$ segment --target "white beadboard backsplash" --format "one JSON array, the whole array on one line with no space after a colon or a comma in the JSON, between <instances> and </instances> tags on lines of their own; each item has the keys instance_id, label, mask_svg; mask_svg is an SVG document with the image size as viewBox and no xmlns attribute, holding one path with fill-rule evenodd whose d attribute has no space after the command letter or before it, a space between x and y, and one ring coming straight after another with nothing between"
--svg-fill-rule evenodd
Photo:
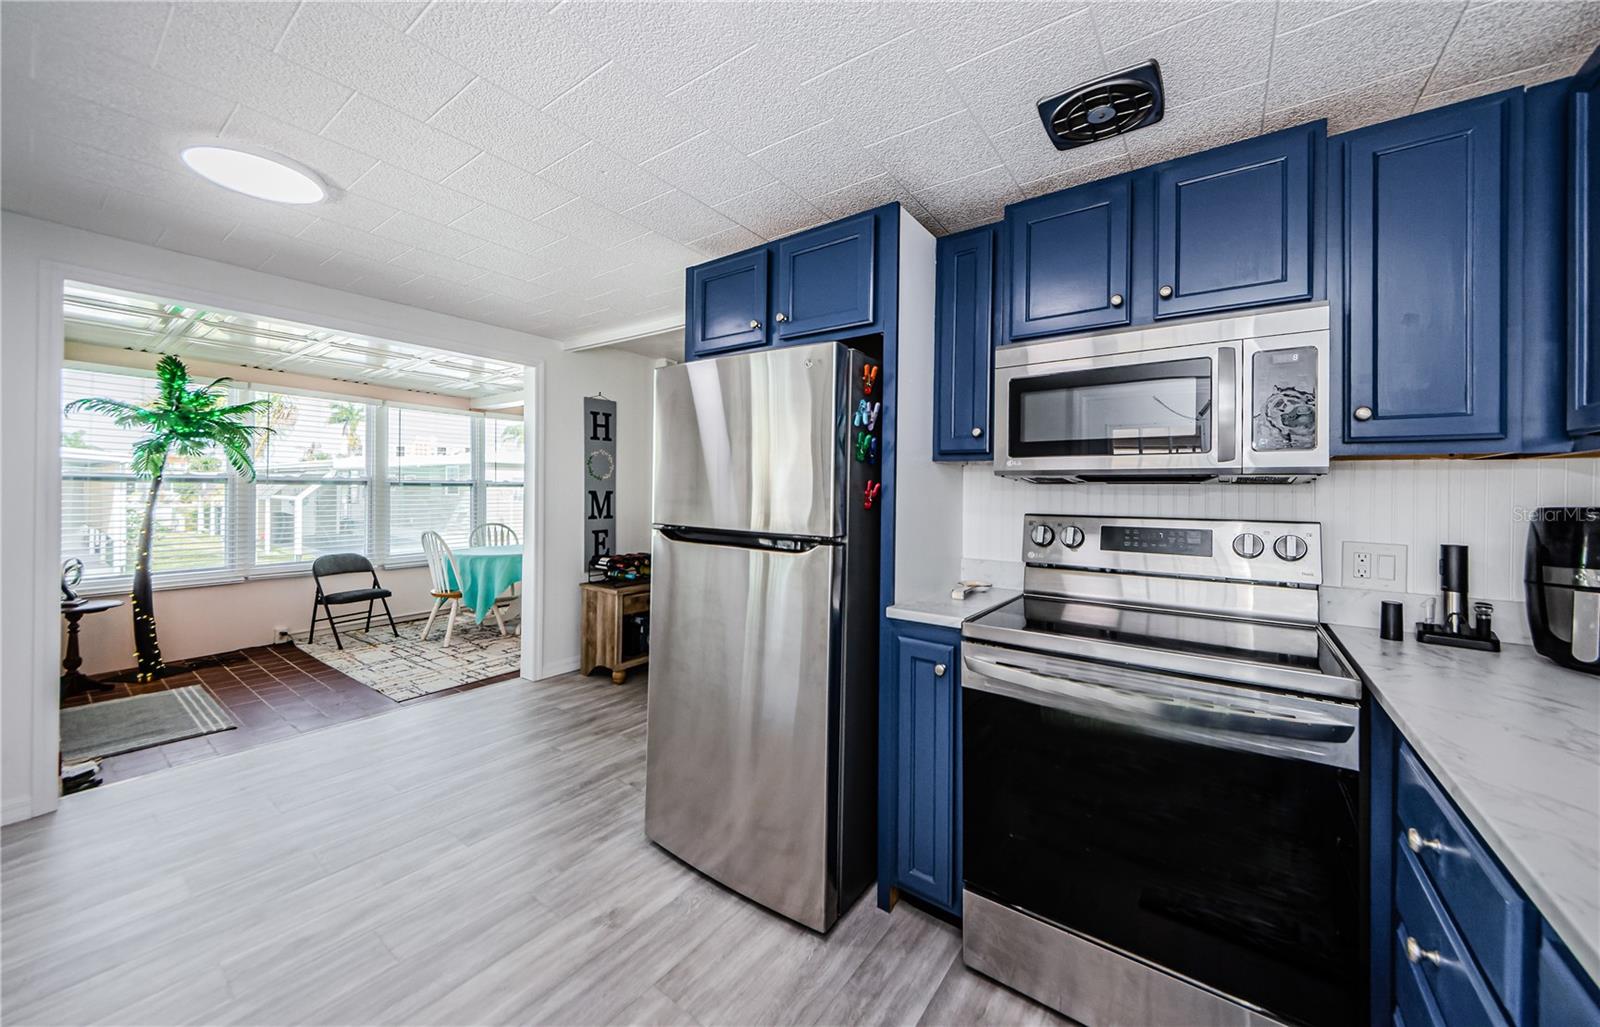
<instances>
[{"instance_id":1,"label":"white beadboard backsplash","mask_svg":"<svg viewBox=\"0 0 1600 1027\"><path fill-rule=\"evenodd\" d=\"M963 484L963 574L1015 588L1020 580L1021 527L1025 513L1047 513L1317 521L1323 525L1324 584L1333 588L1324 601L1324 619L1336 623L1376 624L1378 598L1406 599L1408 620L1421 616L1420 599L1437 594L1438 547L1445 542L1470 546L1470 597L1495 602L1501 636L1510 642L1527 638L1522 618L1522 564L1529 512L1540 506L1600 506L1600 457L1532 460L1381 460L1335 461L1329 474L1304 485L1037 485L996 477L988 465L968 465ZM1345 540L1401 544L1407 546L1407 595L1360 591L1342 580L1342 549Z\"/></svg>"}]
</instances>

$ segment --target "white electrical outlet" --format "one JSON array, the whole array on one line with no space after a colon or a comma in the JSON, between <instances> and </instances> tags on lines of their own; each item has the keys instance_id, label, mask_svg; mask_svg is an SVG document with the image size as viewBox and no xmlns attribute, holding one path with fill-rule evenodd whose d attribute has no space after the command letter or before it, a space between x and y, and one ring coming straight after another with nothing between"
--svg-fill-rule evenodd
<instances>
[{"instance_id":1,"label":"white electrical outlet","mask_svg":"<svg viewBox=\"0 0 1600 1027\"><path fill-rule=\"evenodd\" d=\"M275 630L276 634L276 639L280 642L288 640L290 637L289 629L284 626L276 626Z\"/></svg>"},{"instance_id":2,"label":"white electrical outlet","mask_svg":"<svg viewBox=\"0 0 1600 1027\"><path fill-rule=\"evenodd\" d=\"M1343 587L1379 591L1406 592L1407 546L1399 544L1345 541L1342 548L1342 582Z\"/></svg>"}]
</instances>

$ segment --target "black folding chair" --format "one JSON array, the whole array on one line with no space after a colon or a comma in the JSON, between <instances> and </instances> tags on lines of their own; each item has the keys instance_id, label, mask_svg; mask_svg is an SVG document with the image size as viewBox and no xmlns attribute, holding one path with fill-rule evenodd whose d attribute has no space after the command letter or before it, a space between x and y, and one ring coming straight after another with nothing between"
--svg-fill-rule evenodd
<instances>
[{"instance_id":1,"label":"black folding chair","mask_svg":"<svg viewBox=\"0 0 1600 1027\"><path fill-rule=\"evenodd\" d=\"M332 611L332 606L367 602L365 630L370 630L375 603L381 601L395 638L399 637L387 600L393 594L382 586L369 560L361 554L347 553L325 555L318 558L312 563L312 572L316 585L312 619L307 642L313 642L318 609L321 608L334 635L337 648L343 650ZM325 593L321 580L323 576L333 576L365 572L371 575L371 586ZM343 617L360 616L359 610L353 614L344 614Z\"/></svg>"}]
</instances>

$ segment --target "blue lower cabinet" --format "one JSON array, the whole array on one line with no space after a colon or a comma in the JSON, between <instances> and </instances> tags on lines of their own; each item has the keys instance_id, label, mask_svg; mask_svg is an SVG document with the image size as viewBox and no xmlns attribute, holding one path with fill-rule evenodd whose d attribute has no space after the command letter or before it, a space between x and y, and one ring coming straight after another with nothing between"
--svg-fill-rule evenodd
<instances>
[{"instance_id":1,"label":"blue lower cabinet","mask_svg":"<svg viewBox=\"0 0 1600 1027\"><path fill-rule=\"evenodd\" d=\"M960 909L959 824L959 636L957 631L894 621L894 654L893 658L894 754L886 771L893 774L893 811L880 811L880 816L892 816L894 887L959 916Z\"/></svg>"},{"instance_id":2,"label":"blue lower cabinet","mask_svg":"<svg viewBox=\"0 0 1600 1027\"><path fill-rule=\"evenodd\" d=\"M995 226L985 227L940 239L937 246L933 455L935 460L985 460L991 456L991 415L993 350L995 339L994 269L998 232Z\"/></svg>"},{"instance_id":3,"label":"blue lower cabinet","mask_svg":"<svg viewBox=\"0 0 1600 1027\"><path fill-rule=\"evenodd\" d=\"M775 294L773 298L773 323L778 340L857 329L873 324L875 315L876 213L870 212L780 240L775 246Z\"/></svg>"},{"instance_id":4,"label":"blue lower cabinet","mask_svg":"<svg viewBox=\"0 0 1600 1027\"><path fill-rule=\"evenodd\" d=\"M1600 992L1573 964L1561 943L1546 931L1540 942L1537 961L1536 1024L1540 1027L1600 1027Z\"/></svg>"}]
</instances>

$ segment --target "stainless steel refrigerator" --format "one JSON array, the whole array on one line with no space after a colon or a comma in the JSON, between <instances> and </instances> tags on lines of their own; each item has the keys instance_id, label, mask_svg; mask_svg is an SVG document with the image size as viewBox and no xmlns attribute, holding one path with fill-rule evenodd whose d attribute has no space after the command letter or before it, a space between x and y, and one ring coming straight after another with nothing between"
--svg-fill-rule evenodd
<instances>
[{"instance_id":1,"label":"stainless steel refrigerator","mask_svg":"<svg viewBox=\"0 0 1600 1027\"><path fill-rule=\"evenodd\" d=\"M816 930L825 932L874 879L879 504L865 505L867 483L879 480L879 424L870 424L880 395L863 396L864 354L834 341L686 363L655 372L652 584L645 827L649 838L694 867L758 903ZM869 435L857 460L861 432Z\"/></svg>"}]
</instances>

